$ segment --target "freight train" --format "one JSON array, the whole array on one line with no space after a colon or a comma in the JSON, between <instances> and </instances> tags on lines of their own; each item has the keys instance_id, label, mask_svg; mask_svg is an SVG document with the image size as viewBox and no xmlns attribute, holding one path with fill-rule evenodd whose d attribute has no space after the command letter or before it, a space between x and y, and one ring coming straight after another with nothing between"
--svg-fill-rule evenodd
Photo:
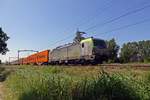
<instances>
[{"instance_id":1,"label":"freight train","mask_svg":"<svg viewBox=\"0 0 150 100\"><path fill-rule=\"evenodd\" d=\"M105 41L104 40L91 37L89 38L82 39L80 42L75 42L71 43L61 46L54 48L56 49L51 50L47 50L33 54L27 57L19 59L20 60L12 61L11 64L34 64L38 65L53 64L53 65L56 64L96 64L101 63L108 57L107 46Z\"/></svg>"}]
</instances>

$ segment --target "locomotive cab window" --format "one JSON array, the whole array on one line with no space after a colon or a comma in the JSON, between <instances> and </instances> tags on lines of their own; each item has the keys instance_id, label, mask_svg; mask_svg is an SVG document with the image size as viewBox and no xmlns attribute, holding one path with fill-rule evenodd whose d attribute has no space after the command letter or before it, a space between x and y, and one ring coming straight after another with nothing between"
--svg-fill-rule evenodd
<instances>
[{"instance_id":1,"label":"locomotive cab window","mask_svg":"<svg viewBox=\"0 0 150 100\"><path fill-rule=\"evenodd\" d=\"M94 41L94 46L100 49L103 49L107 47L105 41L103 40L97 39L92 40Z\"/></svg>"},{"instance_id":2,"label":"locomotive cab window","mask_svg":"<svg viewBox=\"0 0 150 100\"><path fill-rule=\"evenodd\" d=\"M84 43L82 43L82 48L84 48Z\"/></svg>"}]
</instances>

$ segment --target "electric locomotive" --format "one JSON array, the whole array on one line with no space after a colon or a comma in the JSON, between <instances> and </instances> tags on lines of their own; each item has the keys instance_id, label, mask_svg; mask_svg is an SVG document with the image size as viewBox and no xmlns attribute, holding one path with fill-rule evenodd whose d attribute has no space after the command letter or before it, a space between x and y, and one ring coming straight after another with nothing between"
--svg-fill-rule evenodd
<instances>
[{"instance_id":1,"label":"electric locomotive","mask_svg":"<svg viewBox=\"0 0 150 100\"><path fill-rule=\"evenodd\" d=\"M51 56L49 59L49 63L52 64L95 64L102 63L102 61L104 61L108 54L107 53L107 46L105 41L103 40L91 37L89 38L83 39L79 42L76 42L72 43L62 46L60 46L52 50L53 51L49 53L49 56Z\"/></svg>"}]
</instances>

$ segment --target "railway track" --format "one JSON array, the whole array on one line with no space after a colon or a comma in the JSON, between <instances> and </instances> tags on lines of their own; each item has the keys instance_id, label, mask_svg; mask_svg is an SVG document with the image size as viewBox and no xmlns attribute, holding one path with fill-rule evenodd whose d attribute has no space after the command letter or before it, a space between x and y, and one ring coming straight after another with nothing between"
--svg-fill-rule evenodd
<instances>
[{"instance_id":1,"label":"railway track","mask_svg":"<svg viewBox=\"0 0 150 100\"><path fill-rule=\"evenodd\" d=\"M69 65L60 65L60 66L106 66L106 67L150 67L150 63L149 64L119 64L119 63L115 63L115 64L99 64L99 65L80 65L81 64L73 65L73 64L69 64ZM9 66L9 65L5 66L6 69L17 69L20 68L21 65L16 65L17 66L13 65L13 66ZM39 66L43 66L43 65L39 65ZM52 65L52 66L55 66L55 65ZM50 65L48 65L49 67ZM56 66L58 66L57 64ZM35 65L34 65L35 66ZM38 65L37 65L38 66Z\"/></svg>"},{"instance_id":2,"label":"railway track","mask_svg":"<svg viewBox=\"0 0 150 100\"><path fill-rule=\"evenodd\" d=\"M98 65L107 69L118 69L131 68L137 70L139 70L150 71L150 64L100 64L102 65Z\"/></svg>"},{"instance_id":3,"label":"railway track","mask_svg":"<svg viewBox=\"0 0 150 100\"><path fill-rule=\"evenodd\" d=\"M150 64L120 64L117 63L113 64L106 64L92 65L44 65L46 66L40 65L36 65L39 67L48 67L53 66L56 67L54 66L59 67L57 66L64 67L102 67L110 69L117 69L128 68L139 69L146 70L150 70ZM5 67L6 70L11 72L17 70L18 69L22 69L21 65L19 65L13 66L15 65L11 66L8 65L6 66ZM35 65L34 66L35 68Z\"/></svg>"},{"instance_id":4,"label":"railway track","mask_svg":"<svg viewBox=\"0 0 150 100\"><path fill-rule=\"evenodd\" d=\"M100 66L109 66L112 67L110 66L119 67L150 67L150 64L100 64Z\"/></svg>"}]
</instances>

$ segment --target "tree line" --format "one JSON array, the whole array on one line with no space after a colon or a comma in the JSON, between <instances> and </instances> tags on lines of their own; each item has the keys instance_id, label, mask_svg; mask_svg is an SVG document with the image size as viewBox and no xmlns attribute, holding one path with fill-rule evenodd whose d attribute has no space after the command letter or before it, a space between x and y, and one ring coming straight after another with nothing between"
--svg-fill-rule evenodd
<instances>
[{"instance_id":1,"label":"tree line","mask_svg":"<svg viewBox=\"0 0 150 100\"><path fill-rule=\"evenodd\" d=\"M109 55L108 58L108 63L115 63L117 62L124 63L137 62L146 63L150 62L150 40L145 40L136 42L132 42L124 43L122 47L120 48L118 44L116 43L115 39L110 39L112 40L106 41L107 43Z\"/></svg>"}]
</instances>

